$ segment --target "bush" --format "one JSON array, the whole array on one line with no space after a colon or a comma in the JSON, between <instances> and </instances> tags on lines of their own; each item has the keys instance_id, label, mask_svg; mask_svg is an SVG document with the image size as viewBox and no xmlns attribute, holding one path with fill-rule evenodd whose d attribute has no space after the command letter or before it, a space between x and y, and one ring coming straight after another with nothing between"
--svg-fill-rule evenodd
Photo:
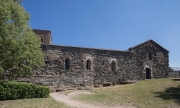
<instances>
[{"instance_id":1,"label":"bush","mask_svg":"<svg viewBox=\"0 0 180 108\"><path fill-rule=\"evenodd\" d=\"M45 98L49 96L50 91L51 90L47 87L31 84L19 82L0 82L0 100L7 100L18 99L33 98Z\"/></svg>"}]
</instances>

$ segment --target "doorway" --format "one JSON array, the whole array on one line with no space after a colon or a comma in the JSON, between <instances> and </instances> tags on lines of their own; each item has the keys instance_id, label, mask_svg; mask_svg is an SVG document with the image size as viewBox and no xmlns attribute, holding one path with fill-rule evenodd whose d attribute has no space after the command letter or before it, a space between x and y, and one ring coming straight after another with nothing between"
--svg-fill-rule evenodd
<instances>
[{"instance_id":1,"label":"doorway","mask_svg":"<svg viewBox=\"0 0 180 108\"><path fill-rule=\"evenodd\" d=\"M146 79L151 79L151 69L150 68L146 68Z\"/></svg>"}]
</instances>

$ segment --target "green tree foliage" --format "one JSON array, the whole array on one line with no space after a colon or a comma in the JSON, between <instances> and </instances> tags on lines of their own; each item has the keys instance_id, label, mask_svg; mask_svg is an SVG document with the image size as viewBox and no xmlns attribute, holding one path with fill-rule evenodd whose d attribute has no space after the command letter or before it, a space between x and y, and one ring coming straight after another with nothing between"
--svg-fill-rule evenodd
<instances>
[{"instance_id":1,"label":"green tree foliage","mask_svg":"<svg viewBox=\"0 0 180 108\"><path fill-rule=\"evenodd\" d=\"M33 73L33 69L41 66L44 65L44 55L40 47L41 46L41 42L39 38L37 38L37 37L29 26L28 22L30 17L29 15L24 9L21 5L22 1L23 0L0 0L0 73L4 75L8 75L10 77L8 78L13 78L16 76L23 76L32 75Z\"/></svg>"}]
</instances>

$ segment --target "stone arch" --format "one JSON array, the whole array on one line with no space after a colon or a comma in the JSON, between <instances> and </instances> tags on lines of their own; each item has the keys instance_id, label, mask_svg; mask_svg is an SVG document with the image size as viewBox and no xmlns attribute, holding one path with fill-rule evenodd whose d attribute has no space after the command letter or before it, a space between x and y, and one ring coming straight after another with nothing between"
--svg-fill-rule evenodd
<instances>
[{"instance_id":1,"label":"stone arch","mask_svg":"<svg viewBox=\"0 0 180 108\"><path fill-rule=\"evenodd\" d=\"M92 55L88 54L84 54L83 57L84 55L84 63L83 61L84 69L90 70L94 70L93 69L95 65L94 64L94 59ZM87 66L88 66L88 67L87 68Z\"/></svg>"},{"instance_id":2,"label":"stone arch","mask_svg":"<svg viewBox=\"0 0 180 108\"><path fill-rule=\"evenodd\" d=\"M110 68L109 68L111 72L112 72L116 75L117 75L117 71L118 67L117 60L116 58L110 58L109 65L110 63Z\"/></svg>"},{"instance_id":3,"label":"stone arch","mask_svg":"<svg viewBox=\"0 0 180 108\"><path fill-rule=\"evenodd\" d=\"M89 58L86 62L86 68L87 70L91 70L91 60Z\"/></svg>"}]
</instances>

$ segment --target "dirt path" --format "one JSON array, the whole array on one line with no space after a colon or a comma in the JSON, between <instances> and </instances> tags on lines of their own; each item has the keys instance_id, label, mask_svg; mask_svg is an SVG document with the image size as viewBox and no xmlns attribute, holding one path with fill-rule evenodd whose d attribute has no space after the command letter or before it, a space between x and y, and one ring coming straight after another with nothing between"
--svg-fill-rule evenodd
<instances>
[{"instance_id":1,"label":"dirt path","mask_svg":"<svg viewBox=\"0 0 180 108\"><path fill-rule=\"evenodd\" d=\"M115 107L103 106L97 106L93 105L80 102L81 101L73 100L72 98L77 96L81 94L92 94L92 92L78 91L74 91L76 92L72 92L68 94L67 94L56 92L51 93L50 96L55 99L55 100L60 101L68 105L68 106L80 108L137 108L133 106L119 106Z\"/></svg>"}]
</instances>

